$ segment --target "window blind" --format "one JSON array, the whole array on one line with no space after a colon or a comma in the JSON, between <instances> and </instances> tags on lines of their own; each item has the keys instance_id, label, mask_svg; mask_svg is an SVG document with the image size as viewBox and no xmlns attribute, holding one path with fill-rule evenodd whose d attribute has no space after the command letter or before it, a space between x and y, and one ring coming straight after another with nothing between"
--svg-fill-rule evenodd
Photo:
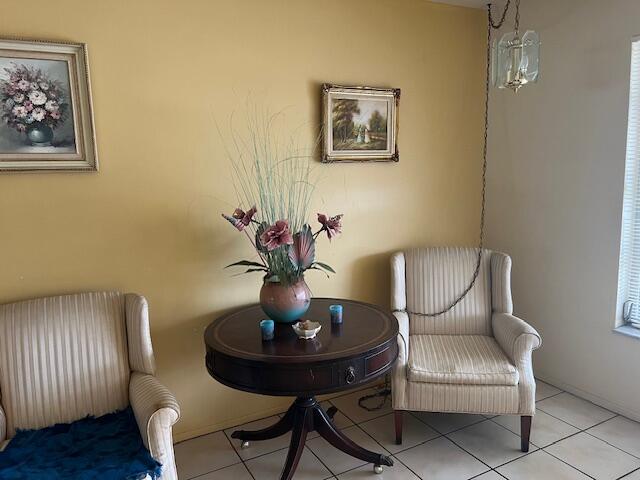
<instances>
[{"instance_id":1,"label":"window blind","mask_svg":"<svg viewBox=\"0 0 640 480\"><path fill-rule=\"evenodd\" d=\"M623 323L628 323L640 329L640 38L636 38L632 43L630 87L627 138L622 225L621 246L619 276L619 300L623 305L621 312Z\"/></svg>"}]
</instances>

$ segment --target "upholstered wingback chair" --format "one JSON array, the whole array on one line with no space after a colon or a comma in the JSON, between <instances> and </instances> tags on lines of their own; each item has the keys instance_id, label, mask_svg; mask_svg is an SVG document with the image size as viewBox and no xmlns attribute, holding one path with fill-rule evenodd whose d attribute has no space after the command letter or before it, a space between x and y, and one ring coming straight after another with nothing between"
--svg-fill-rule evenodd
<instances>
[{"instance_id":1,"label":"upholstered wingback chair","mask_svg":"<svg viewBox=\"0 0 640 480\"><path fill-rule=\"evenodd\" d=\"M122 294L114 292L76 294L30 300L0 306L0 444L13 437L17 429L36 429L77 420L90 415L98 416L131 406L144 443L153 457L162 463L162 480L177 480L172 440L172 426L179 419L180 411L175 398L155 377L155 363L149 329L148 306L144 297L134 294Z\"/></svg>"},{"instance_id":2,"label":"upholstered wingback chair","mask_svg":"<svg viewBox=\"0 0 640 480\"><path fill-rule=\"evenodd\" d=\"M420 248L394 254L391 259L392 286L391 305L399 324L399 357L392 373L392 400L395 413L397 443L402 443L402 410L480 414L505 414L521 416L522 451L528 451L531 420L535 412L535 384L531 359L532 351L541 345L541 339L536 330L520 319L512 315L513 307L510 288L511 258L505 254L483 250L477 282L467 296L448 312L437 316L424 315L445 309L467 287L475 268L478 250L470 248Z\"/></svg>"}]
</instances>

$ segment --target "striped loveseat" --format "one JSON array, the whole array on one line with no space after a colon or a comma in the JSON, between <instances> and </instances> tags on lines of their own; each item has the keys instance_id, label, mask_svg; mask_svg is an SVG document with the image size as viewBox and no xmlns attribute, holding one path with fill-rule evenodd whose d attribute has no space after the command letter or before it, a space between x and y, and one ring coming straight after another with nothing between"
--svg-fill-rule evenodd
<instances>
[{"instance_id":1,"label":"striped loveseat","mask_svg":"<svg viewBox=\"0 0 640 480\"><path fill-rule=\"evenodd\" d=\"M511 258L505 254L483 250L477 282L467 296L448 312L437 316L424 315L445 309L467 286L476 265L478 250L470 248L420 248L397 253L391 257L392 290L391 299L393 312L399 323L399 357L392 374L392 395L396 426L396 442L402 443L402 412L406 410L417 411L521 415L522 451L528 451L531 420L535 412L535 385L531 357L532 351L541 345L541 339L536 330L514 315L510 286Z\"/></svg>"}]
</instances>

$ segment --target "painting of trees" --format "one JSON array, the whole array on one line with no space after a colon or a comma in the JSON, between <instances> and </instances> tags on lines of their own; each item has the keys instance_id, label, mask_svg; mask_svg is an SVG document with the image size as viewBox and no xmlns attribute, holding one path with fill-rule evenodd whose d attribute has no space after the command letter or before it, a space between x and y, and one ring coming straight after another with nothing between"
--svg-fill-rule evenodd
<instances>
[{"instance_id":1,"label":"painting of trees","mask_svg":"<svg viewBox=\"0 0 640 480\"><path fill-rule=\"evenodd\" d=\"M358 100L346 99L334 99L332 110L333 124L333 133L334 139L340 139L341 142L346 142L353 134L354 125L353 116L360 113L360 110L358 106Z\"/></svg>"},{"instance_id":2,"label":"painting of trees","mask_svg":"<svg viewBox=\"0 0 640 480\"><path fill-rule=\"evenodd\" d=\"M372 114L369 121L369 127L372 132L386 132L387 124L386 118L376 109Z\"/></svg>"}]
</instances>

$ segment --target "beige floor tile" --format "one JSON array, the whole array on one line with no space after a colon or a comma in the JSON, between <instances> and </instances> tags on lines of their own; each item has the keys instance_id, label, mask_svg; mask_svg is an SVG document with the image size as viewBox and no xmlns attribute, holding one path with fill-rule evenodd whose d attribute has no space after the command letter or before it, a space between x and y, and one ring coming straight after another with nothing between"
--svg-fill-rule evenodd
<instances>
[{"instance_id":1,"label":"beige floor tile","mask_svg":"<svg viewBox=\"0 0 640 480\"><path fill-rule=\"evenodd\" d=\"M536 401L539 401L562 392L562 390L540 380L536 380L536 393L535 397Z\"/></svg>"},{"instance_id":2,"label":"beige floor tile","mask_svg":"<svg viewBox=\"0 0 640 480\"><path fill-rule=\"evenodd\" d=\"M552 415L580 429L586 429L615 416L615 414L592 403L565 392L555 396L548 398L537 403L537 409Z\"/></svg>"},{"instance_id":3,"label":"beige floor tile","mask_svg":"<svg viewBox=\"0 0 640 480\"><path fill-rule=\"evenodd\" d=\"M395 456L422 478L430 480L463 480L471 478L489 470L488 467L458 447L445 437L440 437L400 453Z\"/></svg>"},{"instance_id":4,"label":"beige floor tile","mask_svg":"<svg viewBox=\"0 0 640 480\"><path fill-rule=\"evenodd\" d=\"M492 467L496 467L523 455L520 449L521 444L519 436L489 420L485 420L484 422L470 426L452 433L447 436L464 449ZM537 447L530 445L531 450L535 450Z\"/></svg>"},{"instance_id":5,"label":"beige floor tile","mask_svg":"<svg viewBox=\"0 0 640 480\"><path fill-rule=\"evenodd\" d=\"M391 453L395 453L417 445L424 442L439 436L437 432L410 414L406 413L403 416L403 441L402 445L396 445L395 440L395 432L394 413L360 424L360 427L364 430L386 449Z\"/></svg>"},{"instance_id":6,"label":"beige floor tile","mask_svg":"<svg viewBox=\"0 0 640 480\"><path fill-rule=\"evenodd\" d=\"M640 457L640 423L631 420L624 417L618 416L592 428L587 432L637 457Z\"/></svg>"},{"instance_id":7,"label":"beige floor tile","mask_svg":"<svg viewBox=\"0 0 640 480\"><path fill-rule=\"evenodd\" d=\"M507 464L497 469L500 474L511 480L589 480L589 477L545 452L541 450L532 453Z\"/></svg>"},{"instance_id":8,"label":"beige floor tile","mask_svg":"<svg viewBox=\"0 0 640 480\"><path fill-rule=\"evenodd\" d=\"M533 419L530 439L533 444L539 447L544 447L580 431L576 428L538 409ZM520 416L501 416L491 419L495 422L507 428L516 434L520 436Z\"/></svg>"},{"instance_id":9,"label":"beige floor tile","mask_svg":"<svg viewBox=\"0 0 640 480\"><path fill-rule=\"evenodd\" d=\"M234 449L243 460L247 460L254 457L272 452L289 446L291 436L290 432L278 438L262 441L258 441L250 442L250 446L245 449L240 449L241 441L230 437L235 430L257 430L268 427L272 425L279 420L279 417L273 416L236 427L230 428L224 431L229 438Z\"/></svg>"},{"instance_id":10,"label":"beige floor tile","mask_svg":"<svg viewBox=\"0 0 640 480\"><path fill-rule=\"evenodd\" d=\"M370 412L364 409L358 405L358 400L363 396L377 392L377 389L367 389L354 392L331 400L331 401L339 410L342 413L354 422L359 423L379 417L392 412L391 403L391 399L389 396L382 409Z\"/></svg>"},{"instance_id":11,"label":"beige floor tile","mask_svg":"<svg viewBox=\"0 0 640 480\"><path fill-rule=\"evenodd\" d=\"M369 464L350 471L338 476L338 480L420 480L419 478L397 459L394 458L394 467L389 467L385 466L382 474L377 474L373 471L373 467Z\"/></svg>"},{"instance_id":12,"label":"beige floor tile","mask_svg":"<svg viewBox=\"0 0 640 480\"><path fill-rule=\"evenodd\" d=\"M288 449L284 449L265 455L254 458L246 462L247 467L256 480L278 480L287 457ZM294 478L297 480L323 480L332 476L331 472L318 460L315 455L305 448L299 462ZM235 478L231 479L228 480L236 480Z\"/></svg>"},{"instance_id":13,"label":"beige floor tile","mask_svg":"<svg viewBox=\"0 0 640 480\"><path fill-rule=\"evenodd\" d=\"M486 417L482 415L478 415L451 413L419 412L411 412L411 414L415 416L420 420L427 424L442 434L446 434L451 432L479 422L484 421Z\"/></svg>"},{"instance_id":14,"label":"beige floor tile","mask_svg":"<svg viewBox=\"0 0 640 480\"><path fill-rule=\"evenodd\" d=\"M504 477L500 475L494 471L490 471L478 476L473 478L473 480L504 480Z\"/></svg>"},{"instance_id":15,"label":"beige floor tile","mask_svg":"<svg viewBox=\"0 0 640 480\"><path fill-rule=\"evenodd\" d=\"M180 479L186 480L197 476L235 464L239 463L240 459L222 431L180 442L174 446L174 450L177 468Z\"/></svg>"},{"instance_id":16,"label":"beige floor tile","mask_svg":"<svg viewBox=\"0 0 640 480\"><path fill-rule=\"evenodd\" d=\"M228 467L197 477L197 480L254 480L244 465L241 463ZM184 477L180 476L180 480L185 480Z\"/></svg>"},{"instance_id":17,"label":"beige floor tile","mask_svg":"<svg viewBox=\"0 0 640 480\"><path fill-rule=\"evenodd\" d=\"M334 417L334 424L337 428L342 429L353 425L355 423L348 418L338 409L338 411ZM332 405L331 401L320 402L322 406L326 412Z\"/></svg>"},{"instance_id":18,"label":"beige floor tile","mask_svg":"<svg viewBox=\"0 0 640 480\"><path fill-rule=\"evenodd\" d=\"M640 480L640 469L639 469L625 476L621 479L619 480Z\"/></svg>"},{"instance_id":19,"label":"beige floor tile","mask_svg":"<svg viewBox=\"0 0 640 480\"><path fill-rule=\"evenodd\" d=\"M361 466L367 463L342 452L331 445L322 438L318 437L307 442L308 448L312 450L329 469L336 475ZM362 447L373 452L388 455L388 453L368 435L357 426L351 426L341 431L357 444Z\"/></svg>"},{"instance_id":20,"label":"beige floor tile","mask_svg":"<svg viewBox=\"0 0 640 480\"><path fill-rule=\"evenodd\" d=\"M583 472L599 480L615 479L640 467L640 460L586 433L580 434L570 437L546 448L546 451Z\"/></svg>"}]
</instances>

